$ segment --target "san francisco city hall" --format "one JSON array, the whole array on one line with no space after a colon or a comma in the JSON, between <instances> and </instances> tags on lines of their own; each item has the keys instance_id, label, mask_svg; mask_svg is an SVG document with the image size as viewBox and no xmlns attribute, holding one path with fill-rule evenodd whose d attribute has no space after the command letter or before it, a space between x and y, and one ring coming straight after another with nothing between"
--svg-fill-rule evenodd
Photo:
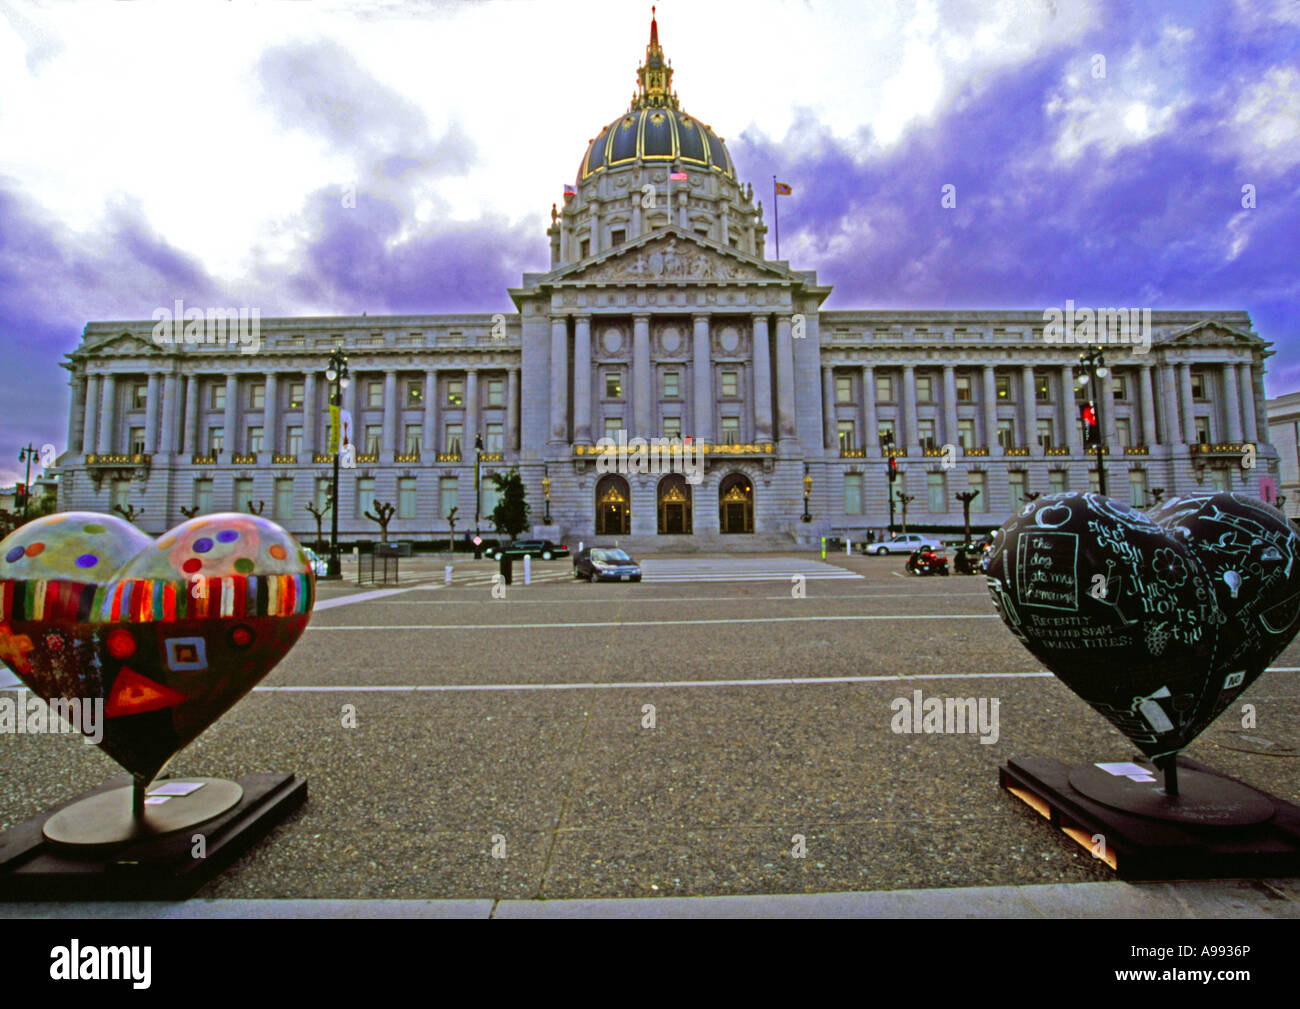
<instances>
[{"instance_id":1,"label":"san francisco city hall","mask_svg":"<svg viewBox=\"0 0 1300 1009\"><path fill-rule=\"evenodd\" d=\"M1028 494L1096 486L1095 458L1084 453L1074 376L1081 346L1045 341L1043 307L1031 311L821 310L832 289L811 272L766 257L768 227L752 186L742 184L722 137L680 107L654 25L632 105L588 142L571 195L552 215L549 271L523 274L511 313L262 319L259 353L241 353L238 344L166 345L152 339L155 321L91 322L66 362L72 391L67 448L58 463L60 509L134 508L143 530L162 533L190 510L245 510L251 503L301 537L315 535L308 503L322 504L330 482L327 359L334 347L346 348L352 381L343 394L360 454L340 479L339 525L342 539L378 539L378 525L362 515L375 500L397 505L389 536L417 540L446 535L452 506L461 531L473 525L475 438L483 437L484 473L517 465L526 482L536 534L571 540L618 536L627 545L787 547L836 530L856 535L889 523L887 459L891 442L900 473L893 492L909 494L909 526L961 528L960 491L977 489L972 515L981 529L1000 524ZM1109 494L1146 507L1153 495L1223 487L1256 492L1278 463L1268 442L1262 380L1271 345L1254 333L1246 311L1152 312L1150 353L1111 344L1101 399ZM598 472L595 443L622 430L629 437L689 437L705 451L702 481L671 473ZM549 478L551 525L544 528L543 477ZM1257 445L1255 468L1242 467L1244 444ZM491 512L491 482L484 479L483 515Z\"/></svg>"}]
</instances>

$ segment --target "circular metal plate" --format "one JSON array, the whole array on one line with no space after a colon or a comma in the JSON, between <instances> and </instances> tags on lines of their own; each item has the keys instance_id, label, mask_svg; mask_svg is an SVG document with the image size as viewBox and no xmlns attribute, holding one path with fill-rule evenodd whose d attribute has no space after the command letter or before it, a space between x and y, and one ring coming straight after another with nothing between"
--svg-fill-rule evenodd
<instances>
[{"instance_id":1,"label":"circular metal plate","mask_svg":"<svg viewBox=\"0 0 1300 1009\"><path fill-rule=\"evenodd\" d=\"M219 815L234 807L243 797L243 788L233 781L207 778L163 779L150 785L150 791L164 785L197 784L202 785L187 795L172 795L160 804L146 806L142 822L132 817L132 787L120 788L90 796L52 815L43 826L44 836L53 843L74 846L96 846L111 845L170 833L190 827Z\"/></svg>"},{"instance_id":2,"label":"circular metal plate","mask_svg":"<svg viewBox=\"0 0 1300 1009\"><path fill-rule=\"evenodd\" d=\"M1274 817L1274 807L1268 800L1240 783L1214 775L1179 767L1178 774L1179 795L1172 798L1165 793L1163 773L1154 770L1155 782L1138 782L1124 776L1113 775L1090 764L1071 768L1068 781L1075 790L1106 806L1153 819L1203 826L1241 827L1264 822Z\"/></svg>"},{"instance_id":3,"label":"circular metal plate","mask_svg":"<svg viewBox=\"0 0 1300 1009\"><path fill-rule=\"evenodd\" d=\"M1211 742L1228 749L1245 753L1283 757L1291 757L1300 756L1300 744L1290 737L1272 732L1264 734L1257 730L1227 729L1218 731L1207 737Z\"/></svg>"}]
</instances>

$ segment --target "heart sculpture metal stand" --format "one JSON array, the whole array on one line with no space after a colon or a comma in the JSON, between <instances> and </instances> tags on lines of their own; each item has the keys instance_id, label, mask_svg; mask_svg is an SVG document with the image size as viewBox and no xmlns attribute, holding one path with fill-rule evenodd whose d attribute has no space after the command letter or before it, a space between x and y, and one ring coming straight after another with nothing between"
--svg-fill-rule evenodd
<instances>
[{"instance_id":1,"label":"heart sculpture metal stand","mask_svg":"<svg viewBox=\"0 0 1300 1009\"><path fill-rule=\"evenodd\" d=\"M137 888L118 895L184 895L306 797L306 783L292 775L249 775L237 782L208 778L155 779L172 757L249 692L286 655L308 625L314 598L314 577L307 555L286 531L259 516L230 513L195 517L155 540L116 517L94 513L60 513L28 523L0 543L0 657L41 700L54 702L132 776L129 786L110 786L0 836L0 896L103 896L85 860L97 861L107 870L124 865L154 867L155 873L136 871ZM189 829L205 823L203 871L189 855Z\"/></svg>"},{"instance_id":2,"label":"heart sculpture metal stand","mask_svg":"<svg viewBox=\"0 0 1300 1009\"><path fill-rule=\"evenodd\" d=\"M1002 785L1100 855L1128 878L1166 878L1190 875L1248 875L1300 870L1300 809L1180 756L1181 751L1247 688L1300 631L1300 537L1275 509L1241 494L1217 493L1172 498L1149 516L1118 502L1092 493L1055 495L1029 504L998 531L983 568L996 608L1008 627L1064 684L1100 712L1142 752L1136 759L1069 767L1056 761L1013 759L999 771Z\"/></svg>"}]
</instances>

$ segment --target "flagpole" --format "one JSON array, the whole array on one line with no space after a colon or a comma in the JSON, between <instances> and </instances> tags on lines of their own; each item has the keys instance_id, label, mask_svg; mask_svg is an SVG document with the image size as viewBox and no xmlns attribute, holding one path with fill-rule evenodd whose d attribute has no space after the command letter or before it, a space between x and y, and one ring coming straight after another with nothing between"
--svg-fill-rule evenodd
<instances>
[{"instance_id":1,"label":"flagpole","mask_svg":"<svg viewBox=\"0 0 1300 1009\"><path fill-rule=\"evenodd\" d=\"M775 230L776 255L775 259L779 262L779 199L777 191L777 185L776 176L773 174L773 199Z\"/></svg>"}]
</instances>

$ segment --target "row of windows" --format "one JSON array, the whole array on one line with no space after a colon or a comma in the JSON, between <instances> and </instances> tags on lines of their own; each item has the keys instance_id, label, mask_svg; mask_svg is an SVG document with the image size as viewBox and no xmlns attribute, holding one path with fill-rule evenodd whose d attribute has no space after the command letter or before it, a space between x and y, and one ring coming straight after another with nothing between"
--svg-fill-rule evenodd
<instances>
[{"instance_id":1,"label":"row of windows","mask_svg":"<svg viewBox=\"0 0 1300 1009\"><path fill-rule=\"evenodd\" d=\"M740 429L740 419L735 416L725 416L720 418L719 441L724 444L737 444L741 442ZM669 416L663 418L661 424L662 438L682 438L681 417ZM620 431L625 429L623 419L617 416L607 416L604 420L604 436L617 441Z\"/></svg>"},{"instance_id":2,"label":"row of windows","mask_svg":"<svg viewBox=\"0 0 1300 1009\"><path fill-rule=\"evenodd\" d=\"M505 436L504 425L497 423L487 423L484 432L484 452L504 453L505 449ZM359 450L367 454L379 454L382 442L382 425L366 425L358 445ZM404 430L403 453L410 455L420 454L423 448L423 425L407 425ZM262 426L249 426L246 430L243 451L250 454L270 450L265 443L265 432ZM444 444L448 452L460 452L463 439L463 424L449 423L444 426ZM286 427L285 453L295 455L302 453L303 429L299 424ZM207 429L206 452L210 454L225 451L225 427L214 426ZM143 427L131 427L129 433L131 451L138 454L145 452L145 435Z\"/></svg>"},{"instance_id":3,"label":"row of windows","mask_svg":"<svg viewBox=\"0 0 1300 1009\"><path fill-rule=\"evenodd\" d=\"M623 374L621 370L614 369L604 371L604 381L605 399L621 399L623 395ZM681 371L671 370L662 372L662 397L670 399L681 397ZM720 396L732 398L739 396L739 372L734 370L725 370L719 373Z\"/></svg>"},{"instance_id":4,"label":"row of windows","mask_svg":"<svg viewBox=\"0 0 1300 1009\"><path fill-rule=\"evenodd\" d=\"M935 403L940 380L932 375L917 374L914 378L917 403ZM955 378L956 402L975 402L975 389L982 380L977 375L957 374ZM1015 402L1018 382L1010 375L995 375L996 399L1005 402ZM895 388L901 379L887 375L879 375L875 377L877 402L895 402ZM836 374L834 378L835 398L837 403L852 403L854 394L854 379L852 375ZM1035 399L1040 402L1050 402L1053 382L1059 383L1059 378L1035 374ZM1118 401L1128 401L1132 392L1128 375L1113 373L1114 398ZM1194 371L1191 376L1192 397L1200 403L1208 400L1206 376ZM1086 388L1075 387L1075 400L1087 399Z\"/></svg>"},{"instance_id":5,"label":"row of windows","mask_svg":"<svg viewBox=\"0 0 1300 1009\"><path fill-rule=\"evenodd\" d=\"M917 423L917 440L922 448L936 449L940 443L937 436L937 420L920 418ZM857 422L851 419L836 421L840 450L852 450L859 447L856 443ZM1049 418L1039 418L1036 423L1036 441L1045 449L1055 446L1056 422ZM976 448L974 419L959 417L956 444L964 449ZM1134 445L1132 433L1132 421L1128 418L1118 418L1113 421L1115 432L1115 445L1123 449ZM999 419L997 427L997 443L1005 449L1016 448L1015 422L1010 419ZM878 437L883 445L891 441L898 445L895 420L878 420ZM1209 417L1194 417L1197 443L1209 443L1213 440ZM1081 420L1079 426L1079 442L1085 440Z\"/></svg>"},{"instance_id":6,"label":"row of windows","mask_svg":"<svg viewBox=\"0 0 1300 1009\"><path fill-rule=\"evenodd\" d=\"M384 379L366 379L359 382L361 408L379 408L383 407ZM402 401L405 408L423 408L425 400L425 385L423 379L410 379L402 381ZM506 403L506 383L504 378L489 378L483 383L485 395L484 402L487 407L504 407ZM443 380L443 404L448 407L464 406L465 378L449 378ZM246 387L245 406L251 410L265 409L265 383L256 383ZM215 410L225 409L227 400L227 388L224 382L214 382L208 386L208 407ZM287 382L289 409L301 409L305 399L305 381L300 379ZM129 400L131 409L147 409L147 382L136 382L130 387Z\"/></svg>"}]
</instances>

